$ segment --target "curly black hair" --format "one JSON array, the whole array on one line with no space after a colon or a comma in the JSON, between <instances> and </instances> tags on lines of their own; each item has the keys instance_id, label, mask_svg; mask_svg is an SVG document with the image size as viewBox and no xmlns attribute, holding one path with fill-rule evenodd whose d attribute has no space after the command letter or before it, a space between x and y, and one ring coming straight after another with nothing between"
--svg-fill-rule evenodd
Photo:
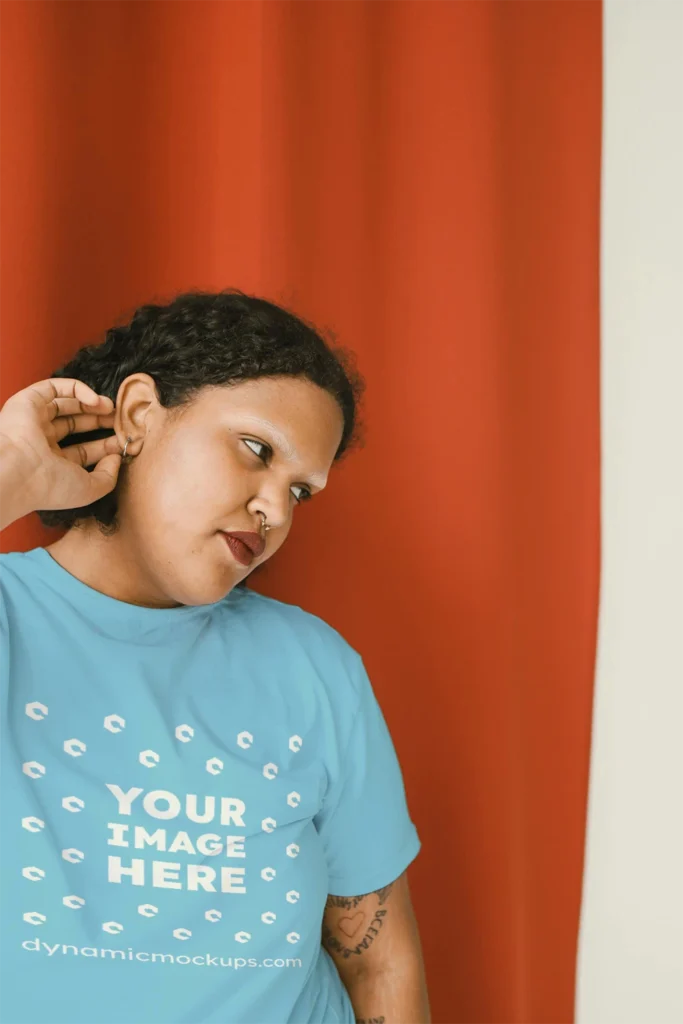
<instances>
[{"instance_id":1,"label":"curly black hair","mask_svg":"<svg viewBox=\"0 0 683 1024\"><path fill-rule=\"evenodd\" d=\"M344 427L335 462L360 443L359 402L366 387L351 352L325 340L318 329L285 307L233 288L214 293L195 291L180 294L166 305L146 304L135 310L129 323L107 329L103 342L81 347L69 361L50 375L80 379L100 394L116 399L121 382L134 372L145 372L154 379L160 403L167 408L188 405L205 386L235 384L256 378L286 376L308 379L335 397L343 413ZM85 507L37 511L43 526L68 528L93 518L102 532L110 535L118 530L117 511L117 486L108 494ZM66 437L60 442L60 447L113 435L115 431L105 428ZM119 481L125 471L125 463L119 471Z\"/></svg>"}]
</instances>

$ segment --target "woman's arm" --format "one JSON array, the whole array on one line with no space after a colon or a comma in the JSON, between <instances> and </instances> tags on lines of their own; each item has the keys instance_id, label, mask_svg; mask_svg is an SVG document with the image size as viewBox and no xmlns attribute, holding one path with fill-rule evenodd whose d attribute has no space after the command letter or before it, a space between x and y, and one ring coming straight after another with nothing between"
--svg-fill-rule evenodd
<instances>
[{"instance_id":1,"label":"woman's arm","mask_svg":"<svg viewBox=\"0 0 683 1024\"><path fill-rule=\"evenodd\" d=\"M329 895L323 919L322 943L332 957L352 1002L357 1022L371 1024L431 1024L430 1012L420 938L409 891L406 872L392 883L372 893L351 897Z\"/></svg>"},{"instance_id":2,"label":"woman's arm","mask_svg":"<svg viewBox=\"0 0 683 1024\"><path fill-rule=\"evenodd\" d=\"M26 493L27 467L20 451L9 439L0 434L0 530L32 511L30 499Z\"/></svg>"}]
</instances>

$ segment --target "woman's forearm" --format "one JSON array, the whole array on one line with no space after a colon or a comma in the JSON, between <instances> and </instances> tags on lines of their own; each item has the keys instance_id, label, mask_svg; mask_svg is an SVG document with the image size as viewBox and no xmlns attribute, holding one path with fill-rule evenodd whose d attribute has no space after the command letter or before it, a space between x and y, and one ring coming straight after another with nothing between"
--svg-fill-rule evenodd
<instances>
[{"instance_id":1,"label":"woman's forearm","mask_svg":"<svg viewBox=\"0 0 683 1024\"><path fill-rule=\"evenodd\" d=\"M17 447L7 438L0 434L0 530L32 511L30 499L28 495L26 461Z\"/></svg>"},{"instance_id":2,"label":"woman's forearm","mask_svg":"<svg viewBox=\"0 0 683 1024\"><path fill-rule=\"evenodd\" d=\"M345 983L353 1006L357 1024L431 1024L431 1017L423 965L415 960L406 966L398 965L391 969L379 972L361 973Z\"/></svg>"}]
</instances>

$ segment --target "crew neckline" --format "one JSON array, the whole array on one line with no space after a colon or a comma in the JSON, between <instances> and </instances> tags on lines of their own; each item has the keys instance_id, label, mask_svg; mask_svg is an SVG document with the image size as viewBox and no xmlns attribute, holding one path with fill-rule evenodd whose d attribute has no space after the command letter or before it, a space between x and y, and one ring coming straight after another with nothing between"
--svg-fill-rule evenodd
<instances>
[{"instance_id":1,"label":"crew neckline","mask_svg":"<svg viewBox=\"0 0 683 1024\"><path fill-rule=\"evenodd\" d=\"M208 616L221 604L239 598L245 588L234 588L223 598L216 602L198 605L182 605L171 608L152 608L123 601L103 593L90 586L68 571L44 547L38 546L22 554L34 562L46 580L90 618L94 618L104 625L116 623L127 625L137 625L145 628L166 627L183 624L193 619Z\"/></svg>"}]
</instances>

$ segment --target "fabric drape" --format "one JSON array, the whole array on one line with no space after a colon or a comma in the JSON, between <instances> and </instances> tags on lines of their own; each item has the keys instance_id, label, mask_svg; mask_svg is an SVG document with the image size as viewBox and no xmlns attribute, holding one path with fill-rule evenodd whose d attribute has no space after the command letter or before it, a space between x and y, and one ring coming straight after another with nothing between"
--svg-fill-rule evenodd
<instances>
[{"instance_id":1,"label":"fabric drape","mask_svg":"<svg viewBox=\"0 0 683 1024\"><path fill-rule=\"evenodd\" d=\"M236 287L285 303L354 350L367 383L365 446L334 471L329 488L311 507L298 510L293 534L254 585L324 617L362 652L396 744L423 850L410 872L435 1022L571 1022L585 831L599 576L599 223L601 124L601 4L416 0L259 2L43 2L2 3L2 399L41 377L137 304L185 289ZM28 549L53 537L33 516L2 533L3 550Z\"/></svg>"}]
</instances>

